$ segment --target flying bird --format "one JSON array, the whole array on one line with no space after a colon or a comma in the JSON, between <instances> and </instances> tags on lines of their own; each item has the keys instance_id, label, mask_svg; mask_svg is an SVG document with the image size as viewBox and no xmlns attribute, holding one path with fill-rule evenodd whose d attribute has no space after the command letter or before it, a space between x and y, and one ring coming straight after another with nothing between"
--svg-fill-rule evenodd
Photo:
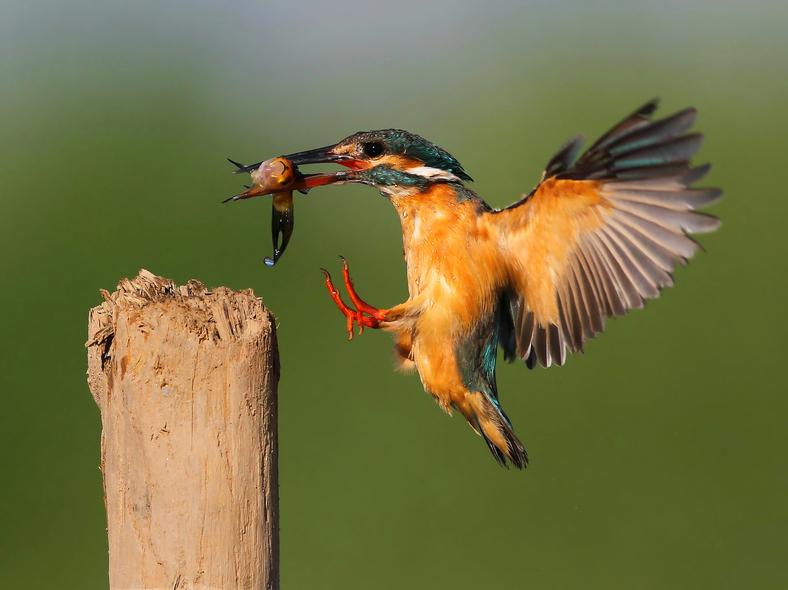
<instances>
[{"instance_id":1,"label":"flying bird","mask_svg":"<svg viewBox=\"0 0 788 590\"><path fill-rule=\"evenodd\" d=\"M362 183L373 187L391 201L401 221L409 296L405 302L384 310L365 303L356 291L344 258L343 279L351 304L344 303L328 272L323 270L330 295L346 319L351 339L355 325L393 332L399 368L417 370L425 389L449 415L456 408L486 443L499 465L525 468L529 457L500 404L495 373L498 346L506 360L522 359L529 368L564 364L568 353L582 352L586 341L604 330L606 318L624 315L673 284L672 273L677 262L684 265L700 245L687 234L713 231L721 224L716 217L695 211L721 199L721 189L690 187L708 173L710 165L691 167L689 160L701 146L703 135L687 132L697 117L692 107L661 120L651 120L657 105L655 100L634 111L581 154L583 135L573 138L548 161L537 187L506 208L494 209L465 185L472 180L454 156L419 136L399 129L359 132L331 146L284 156L295 166L334 162L348 169L324 174L300 174L291 189L304 191L326 184ZM235 198L269 194L268 187L254 186ZM239 167L236 172L254 172L260 164Z\"/></svg>"}]
</instances>

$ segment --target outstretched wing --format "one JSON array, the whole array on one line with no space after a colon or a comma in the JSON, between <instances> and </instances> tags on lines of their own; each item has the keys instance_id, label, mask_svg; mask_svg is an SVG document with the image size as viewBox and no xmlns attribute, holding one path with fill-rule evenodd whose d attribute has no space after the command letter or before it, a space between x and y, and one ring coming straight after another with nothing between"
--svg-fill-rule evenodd
<instances>
[{"instance_id":1,"label":"outstretched wing","mask_svg":"<svg viewBox=\"0 0 788 590\"><path fill-rule=\"evenodd\" d=\"M585 340L604 330L605 318L626 314L628 309L642 307L645 299L658 297L661 289L674 283L671 275L677 262L685 263L700 245L686 234L714 231L719 225L718 218L694 210L720 200L721 189L689 187L708 173L709 165L691 168L688 159L701 147L702 135L685 133L697 117L695 109L688 109L661 120L649 121L657 102L652 100L605 134L575 162L582 138L575 138L550 160L538 188L509 208L489 214L490 225L497 233L509 270L508 315L504 313L501 342L506 358L520 357L532 368L537 361L545 367L564 364L567 349L582 352Z\"/></svg>"}]
</instances>

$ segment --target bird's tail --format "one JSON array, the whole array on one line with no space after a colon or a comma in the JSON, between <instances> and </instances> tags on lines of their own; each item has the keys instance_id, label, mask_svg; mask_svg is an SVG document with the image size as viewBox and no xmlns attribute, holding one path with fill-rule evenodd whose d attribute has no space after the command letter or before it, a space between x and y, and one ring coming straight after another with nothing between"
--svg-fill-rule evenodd
<instances>
[{"instance_id":1,"label":"bird's tail","mask_svg":"<svg viewBox=\"0 0 788 590\"><path fill-rule=\"evenodd\" d=\"M470 402L471 415L465 417L471 425L484 439L497 462L502 466L507 466L507 458L516 468L521 469L526 468L528 461L527 454L521 442L514 432L510 422L500 406L497 399L482 392L477 392L470 395Z\"/></svg>"}]
</instances>

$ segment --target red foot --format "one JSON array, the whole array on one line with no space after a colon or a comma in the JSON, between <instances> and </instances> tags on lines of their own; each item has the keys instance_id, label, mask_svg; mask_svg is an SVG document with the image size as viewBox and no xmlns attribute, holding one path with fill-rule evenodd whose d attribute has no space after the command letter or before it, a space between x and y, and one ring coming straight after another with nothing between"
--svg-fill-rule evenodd
<instances>
[{"instance_id":1,"label":"red foot","mask_svg":"<svg viewBox=\"0 0 788 590\"><path fill-rule=\"evenodd\" d=\"M343 276L345 285L352 302L356 307L356 309L351 308L343 302L337 289L333 284L331 277L327 270L321 269L325 276L326 285L333 300L337 306L347 319L347 330L349 334L349 339L353 339L354 333L353 326L355 321L359 327L359 334L363 333L364 326L375 329L379 328L379 322L385 319L386 310L383 310L373 307L362 300L355 291L353 280L349 277L349 270L347 262L345 258L340 256L343 261Z\"/></svg>"}]
</instances>

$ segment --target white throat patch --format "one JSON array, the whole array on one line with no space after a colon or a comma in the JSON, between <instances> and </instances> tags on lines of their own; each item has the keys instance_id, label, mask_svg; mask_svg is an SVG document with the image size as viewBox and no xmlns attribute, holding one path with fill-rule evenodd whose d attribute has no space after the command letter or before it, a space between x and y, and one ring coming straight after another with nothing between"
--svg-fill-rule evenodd
<instances>
[{"instance_id":1,"label":"white throat patch","mask_svg":"<svg viewBox=\"0 0 788 590\"><path fill-rule=\"evenodd\" d=\"M419 166L417 167L409 168L404 171L410 174L417 175L425 178L438 180L453 181L460 181L461 179L452 173L440 169L424 166Z\"/></svg>"}]
</instances>

